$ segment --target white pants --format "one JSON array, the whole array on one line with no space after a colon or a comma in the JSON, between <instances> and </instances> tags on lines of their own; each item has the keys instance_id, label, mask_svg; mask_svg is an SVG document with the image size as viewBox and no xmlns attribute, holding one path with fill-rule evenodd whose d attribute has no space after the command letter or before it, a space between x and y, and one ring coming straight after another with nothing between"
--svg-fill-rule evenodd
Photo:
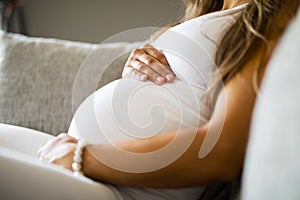
<instances>
[{"instance_id":1,"label":"white pants","mask_svg":"<svg viewBox=\"0 0 300 200\"><path fill-rule=\"evenodd\" d=\"M74 177L70 171L54 165L44 163L35 158L38 149L53 137L44 133L25 128L9 125L0 124L0 199L5 200L15 200L19 199L26 200L40 200L67 199L77 200L87 199L91 200L95 199L114 200L121 199L118 194L115 188L109 185L99 183L84 177Z\"/></svg>"},{"instance_id":2,"label":"white pants","mask_svg":"<svg viewBox=\"0 0 300 200\"><path fill-rule=\"evenodd\" d=\"M44 133L30 129L4 124L0 124L0 200L51 200L55 199L74 200L80 200L84 199L91 200L97 199L106 200L138 200L142 199L147 200L171 200L175 199L188 200L197 200L203 191L203 187L176 189L162 189L140 188L118 186L114 186L107 184L99 183L85 177L75 177L70 171L58 166L42 162L36 159L36 151L48 141L54 137Z\"/></svg>"}]
</instances>

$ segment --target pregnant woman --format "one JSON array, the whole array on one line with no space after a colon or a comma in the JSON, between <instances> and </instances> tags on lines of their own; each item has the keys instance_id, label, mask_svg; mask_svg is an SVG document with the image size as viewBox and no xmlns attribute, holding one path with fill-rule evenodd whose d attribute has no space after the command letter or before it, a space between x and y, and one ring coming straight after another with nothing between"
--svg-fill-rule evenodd
<instances>
[{"instance_id":1,"label":"pregnant woman","mask_svg":"<svg viewBox=\"0 0 300 200\"><path fill-rule=\"evenodd\" d=\"M152 43L132 52L123 73L123 77L133 77L137 79L125 78L110 83L89 96L80 106L74 115L68 134L62 134L54 138L34 131L26 130L26 134L0 133L2 139L0 159L2 172L0 197L27 199L155 199L199 199L206 185L213 183L233 180L241 171L246 147L251 116L257 90L270 55L288 22L295 14L300 2L299 0L255 0L245 1L239 0L209 1L186 0L187 7L185 16L179 24L160 34ZM24 144L20 146L16 140L24 139ZM213 91L211 97L207 91L208 87ZM221 77L215 76L216 71L216 67ZM35 158L38 150L39 161ZM11 138L16 134L20 138ZM61 166L71 171L63 169L57 166ZM53 163L57 165L50 165L46 163Z\"/></svg>"}]
</instances>

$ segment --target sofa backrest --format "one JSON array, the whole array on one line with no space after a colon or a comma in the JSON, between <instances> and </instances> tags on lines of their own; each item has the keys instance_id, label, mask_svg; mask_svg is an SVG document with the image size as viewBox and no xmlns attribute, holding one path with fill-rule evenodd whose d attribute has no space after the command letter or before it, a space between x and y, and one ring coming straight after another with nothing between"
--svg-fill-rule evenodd
<instances>
[{"instance_id":1,"label":"sofa backrest","mask_svg":"<svg viewBox=\"0 0 300 200\"><path fill-rule=\"evenodd\" d=\"M242 187L242 199L247 200L267 200L265 199L280 200L284 199L293 200L300 199L300 97L300 66L299 61L300 57L300 11L298 15L292 23L282 39L280 44L273 55L266 72L261 91L256 104L255 109L246 159Z\"/></svg>"},{"instance_id":2,"label":"sofa backrest","mask_svg":"<svg viewBox=\"0 0 300 200\"><path fill-rule=\"evenodd\" d=\"M120 77L123 66L126 59L126 54L140 43L121 43L101 44L101 45L42 38L34 38L16 34L8 34L4 32L0 32L0 123L6 123L31 128L53 134L54 135L67 131L73 114L72 102L73 88L77 73L82 67L83 61L90 55L97 55L98 63L95 67L102 68L107 66L100 66L111 54L124 54L124 56L112 62L109 67L105 72L98 84L103 85L111 81ZM82 100L93 91L88 90L80 96ZM86 79L80 80L87 84L90 81L87 76Z\"/></svg>"}]
</instances>

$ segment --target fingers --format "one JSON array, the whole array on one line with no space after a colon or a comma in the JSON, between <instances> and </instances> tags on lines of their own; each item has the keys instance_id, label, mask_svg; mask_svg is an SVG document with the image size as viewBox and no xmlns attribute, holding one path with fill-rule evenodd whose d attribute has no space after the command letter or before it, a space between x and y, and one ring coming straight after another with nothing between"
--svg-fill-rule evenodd
<instances>
[{"instance_id":1,"label":"fingers","mask_svg":"<svg viewBox=\"0 0 300 200\"><path fill-rule=\"evenodd\" d=\"M152 70L145 70L144 71L138 68L135 68L143 72L149 76L149 78L155 79L154 78L156 77L151 77L151 75L160 76L168 81L170 78L174 78L173 73L168 65L165 65L161 63L153 57L147 54L145 54L138 56L136 59L141 62L142 62L144 68L148 68ZM151 73L151 74L147 74L148 71L151 72ZM139 66L140 65L136 66L139 67Z\"/></svg>"},{"instance_id":2,"label":"fingers","mask_svg":"<svg viewBox=\"0 0 300 200\"><path fill-rule=\"evenodd\" d=\"M155 72L156 72L158 76L161 76L166 79L167 82L172 81L173 81L174 77L174 75L166 58L163 53L155 48L151 45L150 44L146 44L143 49L144 51L145 52L141 54L137 54L141 52L142 51L137 51L135 52L137 56L136 59L137 59L146 64ZM152 77L152 80L155 80L155 77Z\"/></svg>"},{"instance_id":3,"label":"fingers","mask_svg":"<svg viewBox=\"0 0 300 200\"><path fill-rule=\"evenodd\" d=\"M155 72L151 71L151 69L142 67L138 70L133 67L127 65L126 70L124 70L124 75L122 77L130 78L134 78L141 81L152 80L150 81L154 82L159 85L163 84L165 82L164 78L156 74ZM149 74L149 76L143 73L142 71L143 71L148 74Z\"/></svg>"},{"instance_id":4,"label":"fingers","mask_svg":"<svg viewBox=\"0 0 300 200\"><path fill-rule=\"evenodd\" d=\"M63 134L60 134L56 137L48 142L42 147L38 150L37 155L37 157L38 159L47 161L51 162L54 160L51 158L51 154L49 154L49 151L59 144L66 143L77 143L77 140L74 138L65 133L61 133Z\"/></svg>"},{"instance_id":5,"label":"fingers","mask_svg":"<svg viewBox=\"0 0 300 200\"><path fill-rule=\"evenodd\" d=\"M163 53L158 50L149 44L146 44L144 47L133 50L130 56L125 65L122 75L124 77L129 77L137 79L142 81L146 80L150 80L158 84L162 84L166 82L172 82L175 76L171 69L167 60Z\"/></svg>"},{"instance_id":6,"label":"fingers","mask_svg":"<svg viewBox=\"0 0 300 200\"><path fill-rule=\"evenodd\" d=\"M153 65L158 65L157 63L151 64L145 64L142 62L138 60L136 60L131 63L132 68L138 72L136 73L141 73L147 75L147 78L153 82L154 82L159 85L164 83L165 81L164 75L157 73L155 69L159 68L159 66L155 66Z\"/></svg>"},{"instance_id":7,"label":"fingers","mask_svg":"<svg viewBox=\"0 0 300 200\"><path fill-rule=\"evenodd\" d=\"M126 66L123 71L122 76L122 77L127 78L134 78L141 81L146 81L148 78L148 76L140 71L136 69L131 66Z\"/></svg>"},{"instance_id":8,"label":"fingers","mask_svg":"<svg viewBox=\"0 0 300 200\"><path fill-rule=\"evenodd\" d=\"M170 69L170 66L166 58L163 53L155 48L151 45L147 43L144 47L145 47L145 51L150 55L155 58L162 64L168 66Z\"/></svg>"}]
</instances>

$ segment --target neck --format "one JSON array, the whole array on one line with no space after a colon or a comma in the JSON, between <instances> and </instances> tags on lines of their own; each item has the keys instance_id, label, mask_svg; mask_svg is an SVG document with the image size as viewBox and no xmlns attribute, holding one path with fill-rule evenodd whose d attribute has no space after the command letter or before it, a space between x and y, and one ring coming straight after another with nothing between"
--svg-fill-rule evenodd
<instances>
[{"instance_id":1,"label":"neck","mask_svg":"<svg viewBox=\"0 0 300 200\"><path fill-rule=\"evenodd\" d=\"M244 4L249 2L249 0L224 0L223 6L222 10L230 9L231 8Z\"/></svg>"}]
</instances>

